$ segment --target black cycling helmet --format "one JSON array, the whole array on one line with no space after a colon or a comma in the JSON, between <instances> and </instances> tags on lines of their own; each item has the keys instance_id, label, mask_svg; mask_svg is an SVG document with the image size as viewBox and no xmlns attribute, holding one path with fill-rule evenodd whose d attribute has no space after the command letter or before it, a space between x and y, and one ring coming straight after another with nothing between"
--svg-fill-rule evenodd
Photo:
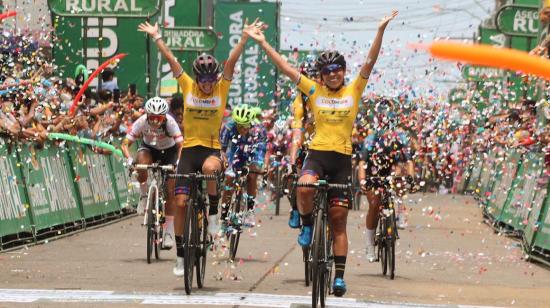
<instances>
[{"instance_id":1,"label":"black cycling helmet","mask_svg":"<svg viewBox=\"0 0 550 308\"><path fill-rule=\"evenodd\" d=\"M193 71L195 76L204 75L217 75L220 71L220 66L217 60L211 55L204 53L196 58L193 63Z\"/></svg>"},{"instance_id":2,"label":"black cycling helmet","mask_svg":"<svg viewBox=\"0 0 550 308\"><path fill-rule=\"evenodd\" d=\"M321 53L317 59L316 62L316 66L318 71L321 71L324 66L332 64L337 64L341 65L345 70L346 66L346 61L343 55L336 51L326 51L322 53Z\"/></svg>"}]
</instances>

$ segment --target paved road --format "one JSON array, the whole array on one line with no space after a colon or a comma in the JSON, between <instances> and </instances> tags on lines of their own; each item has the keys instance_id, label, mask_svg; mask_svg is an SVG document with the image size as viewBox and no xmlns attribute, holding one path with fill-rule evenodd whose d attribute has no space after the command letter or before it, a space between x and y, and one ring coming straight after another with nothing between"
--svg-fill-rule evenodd
<instances>
[{"instance_id":1,"label":"paved road","mask_svg":"<svg viewBox=\"0 0 550 308\"><path fill-rule=\"evenodd\" d=\"M246 231L238 253L238 259L234 264L227 261L227 253L222 243L209 258L205 288L194 292L192 297L184 296L183 280L174 278L171 272L176 251L162 251L162 260L149 265L145 261L145 229L140 226L140 219L135 217L107 226L27 249L0 254L0 307L26 306L33 307L91 307L102 306L132 307L142 304L171 305L175 304L241 306L301 307L310 303L310 289L303 285L302 251L295 241L297 232L286 227L286 216L272 216L273 209L264 205L259 214L259 227ZM349 212L350 251L345 279L348 285L348 293L341 299L331 298L330 305L334 307L398 307L418 304L422 306L432 305L456 307L462 305L535 307L550 307L550 271L538 265L523 261L521 248L518 242L497 234L482 222L481 211L471 197L450 195L417 195L407 198L410 227L401 234L397 249L397 275L394 282L382 276L379 263L369 264L365 258L364 212Z\"/></svg>"}]
</instances>

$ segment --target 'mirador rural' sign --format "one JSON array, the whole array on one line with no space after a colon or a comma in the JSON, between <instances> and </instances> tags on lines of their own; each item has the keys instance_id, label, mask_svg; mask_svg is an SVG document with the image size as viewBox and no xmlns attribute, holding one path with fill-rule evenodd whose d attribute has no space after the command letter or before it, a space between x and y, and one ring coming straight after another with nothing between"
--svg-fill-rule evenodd
<instances>
[{"instance_id":1,"label":"'mirador rural' sign","mask_svg":"<svg viewBox=\"0 0 550 308\"><path fill-rule=\"evenodd\" d=\"M176 28L165 28L163 31L163 36L165 39L167 47L172 50L191 51L209 51L214 49L217 44L217 34L210 28L188 27L180 27Z\"/></svg>"}]
</instances>

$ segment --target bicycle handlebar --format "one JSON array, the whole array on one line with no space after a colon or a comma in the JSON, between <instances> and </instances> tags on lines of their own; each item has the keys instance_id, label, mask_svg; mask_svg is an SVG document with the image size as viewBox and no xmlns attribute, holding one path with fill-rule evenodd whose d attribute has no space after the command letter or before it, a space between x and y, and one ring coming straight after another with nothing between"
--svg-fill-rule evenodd
<instances>
[{"instance_id":1,"label":"bicycle handlebar","mask_svg":"<svg viewBox=\"0 0 550 308\"><path fill-rule=\"evenodd\" d=\"M296 183L296 187L300 187L319 188L325 188L342 189L342 190L351 188L351 184L343 184L329 183L325 181L321 180L318 181L313 183Z\"/></svg>"},{"instance_id":2,"label":"bicycle handlebar","mask_svg":"<svg viewBox=\"0 0 550 308\"><path fill-rule=\"evenodd\" d=\"M167 176L170 178L180 178L195 179L199 180L216 181L219 179L219 175L216 174L212 175L197 173L190 173L188 174L171 174Z\"/></svg>"},{"instance_id":3,"label":"bicycle handlebar","mask_svg":"<svg viewBox=\"0 0 550 308\"><path fill-rule=\"evenodd\" d=\"M155 163L153 164L148 165L146 164L137 164L133 166L134 169L139 170L159 169L165 171L174 171L175 169L176 168L172 165L160 165Z\"/></svg>"}]
</instances>

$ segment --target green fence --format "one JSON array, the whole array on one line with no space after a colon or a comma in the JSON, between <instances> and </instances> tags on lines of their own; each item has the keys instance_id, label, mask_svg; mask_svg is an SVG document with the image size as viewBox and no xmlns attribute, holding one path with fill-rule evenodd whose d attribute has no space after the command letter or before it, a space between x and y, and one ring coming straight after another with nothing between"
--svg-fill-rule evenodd
<instances>
[{"instance_id":1,"label":"green fence","mask_svg":"<svg viewBox=\"0 0 550 308\"><path fill-rule=\"evenodd\" d=\"M0 222L0 250L6 245L22 239L33 239L50 231L64 231L68 225L72 228L85 227L87 222L101 220L121 214L124 208L137 205L139 191L131 185L127 169L123 165L123 160L112 156L101 155L93 152L88 147L67 143L62 146L57 143L49 143L42 149L36 150L32 147L23 145L11 148L0 138Z\"/></svg>"},{"instance_id":2,"label":"green fence","mask_svg":"<svg viewBox=\"0 0 550 308\"><path fill-rule=\"evenodd\" d=\"M496 148L484 154L474 156L464 172L464 178L459 181L468 190L472 190L474 186L480 202L483 206L484 216L489 218L492 226L498 231L504 230L511 234L521 237L524 249L529 257L550 265L550 184L550 178L545 173L544 153L540 149L534 148L529 151L507 150ZM479 160L483 161L480 167Z\"/></svg>"}]
</instances>

